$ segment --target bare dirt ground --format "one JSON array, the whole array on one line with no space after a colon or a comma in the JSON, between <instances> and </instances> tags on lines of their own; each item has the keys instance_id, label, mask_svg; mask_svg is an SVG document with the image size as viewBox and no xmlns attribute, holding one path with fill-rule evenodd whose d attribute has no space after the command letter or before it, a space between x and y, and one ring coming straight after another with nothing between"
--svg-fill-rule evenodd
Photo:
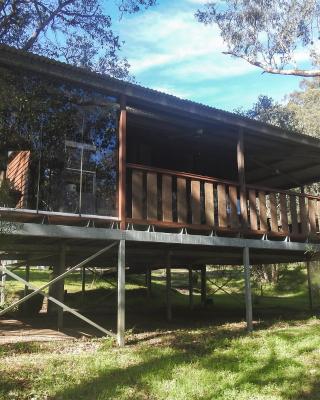
<instances>
[{"instance_id":1,"label":"bare dirt ground","mask_svg":"<svg viewBox=\"0 0 320 400\"><path fill-rule=\"evenodd\" d=\"M65 340L74 339L75 337L90 336L89 334L78 329L68 329L61 331L55 329L47 328L43 328L42 326L38 326L34 321L23 321L15 319L0 319L0 345L4 344L13 343L23 342L46 341L58 341Z\"/></svg>"}]
</instances>

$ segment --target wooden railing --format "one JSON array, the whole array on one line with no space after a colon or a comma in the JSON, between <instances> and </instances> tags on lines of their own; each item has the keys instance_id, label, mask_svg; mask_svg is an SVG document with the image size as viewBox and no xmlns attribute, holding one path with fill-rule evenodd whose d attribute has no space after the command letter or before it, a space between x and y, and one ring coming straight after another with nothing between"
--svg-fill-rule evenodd
<instances>
[{"instance_id":1,"label":"wooden railing","mask_svg":"<svg viewBox=\"0 0 320 400\"><path fill-rule=\"evenodd\" d=\"M209 229L234 232L245 232L255 234L262 234L266 233L278 236L306 237L311 234L316 235L320 226L320 198L291 191L287 191L249 185L246 186L246 209L244 215L248 216L245 221L241 219L240 204L240 190L238 183L188 173L184 173L132 164L127 164L128 176L127 181L127 222L144 225L155 225L169 228L180 227L205 230Z\"/></svg>"}]
</instances>

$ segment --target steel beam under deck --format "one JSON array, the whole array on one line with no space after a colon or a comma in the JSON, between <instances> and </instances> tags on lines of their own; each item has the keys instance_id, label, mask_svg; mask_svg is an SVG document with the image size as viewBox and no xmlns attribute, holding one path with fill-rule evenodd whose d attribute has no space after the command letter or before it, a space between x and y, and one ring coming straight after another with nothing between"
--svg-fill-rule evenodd
<instances>
[{"instance_id":1,"label":"steel beam under deck","mask_svg":"<svg viewBox=\"0 0 320 400\"><path fill-rule=\"evenodd\" d=\"M36 237L41 238L81 240L105 241L109 240L114 241L124 240L130 242L158 243L171 245L176 244L195 246L210 246L236 248L242 249L246 247L253 249L288 251L305 252L310 245L305 243L283 240L281 241L275 240L239 238L233 237L211 236L175 233L155 232L132 230L124 230L86 227L82 227L55 225L42 225L31 223L26 223L11 233L12 236L19 237ZM320 252L320 244L314 242L311 246L314 252ZM0 243L0 251L2 250Z\"/></svg>"}]
</instances>

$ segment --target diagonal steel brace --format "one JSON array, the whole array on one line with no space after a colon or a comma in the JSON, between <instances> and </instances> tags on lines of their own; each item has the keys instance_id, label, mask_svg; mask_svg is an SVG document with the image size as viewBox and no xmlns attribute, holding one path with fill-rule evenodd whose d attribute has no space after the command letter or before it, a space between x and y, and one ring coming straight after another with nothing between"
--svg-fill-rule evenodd
<instances>
[{"instance_id":1,"label":"diagonal steel brace","mask_svg":"<svg viewBox=\"0 0 320 400\"><path fill-rule=\"evenodd\" d=\"M74 315L80 319L86 322L90 325L94 327L102 332L115 338L116 338L116 335L112 332L105 329L91 320L79 313L75 310L67 306L53 297L44 292L39 288L38 288L22 278L10 271L6 271L7 274L13 278L21 282L27 286L34 291L33 293L37 292L45 297L50 301L51 301L59 306L64 310Z\"/></svg>"},{"instance_id":2,"label":"diagonal steel brace","mask_svg":"<svg viewBox=\"0 0 320 400\"><path fill-rule=\"evenodd\" d=\"M113 242L113 243L102 249L73 267L69 269L60 275L50 281L39 288L37 288L31 293L25 296L21 299L15 302L0 312L0 316L2 316L17 306L23 303L29 299L42 291L53 284L69 275L74 270L83 266L115 246L119 242ZM9 275L9 269L4 272Z\"/></svg>"}]
</instances>

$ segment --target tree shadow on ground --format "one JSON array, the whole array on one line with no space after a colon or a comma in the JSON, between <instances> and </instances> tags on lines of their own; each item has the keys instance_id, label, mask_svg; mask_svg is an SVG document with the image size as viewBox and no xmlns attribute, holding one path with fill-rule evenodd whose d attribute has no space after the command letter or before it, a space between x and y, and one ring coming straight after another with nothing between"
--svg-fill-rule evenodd
<instances>
[{"instance_id":1,"label":"tree shadow on ground","mask_svg":"<svg viewBox=\"0 0 320 400\"><path fill-rule=\"evenodd\" d=\"M243 359L233 352L231 340L243 336L244 332L239 331L232 333L221 330L211 339L206 341L191 334L186 334L178 339L174 337L170 342L171 353L164 355L156 350L144 347L136 349L141 361L137 364L121 368L113 368L101 372L95 379L84 380L78 385L71 385L53 396L55 400L82 399L94 398L99 399L111 399L122 398L129 390L133 390L136 398L158 398L153 385L155 381L176 381L175 385L179 385L179 377L176 373L178 369L187 368L191 365L196 365L198 370L204 370L212 376L212 382L224 374L235 375L235 379L226 380L218 385L212 385L205 394L189 396L189 398L208 400L226 398L225 394L229 391L239 395L249 387L257 393L263 393L276 385L278 397L286 400L317 399L319 384L318 379L309 379L302 363L283 356L279 356L276 349L273 345L269 346L268 353L263 362L259 362L256 354L257 348L248 348L248 344L239 342ZM303 380L308 380L307 388L301 390Z\"/></svg>"}]
</instances>

